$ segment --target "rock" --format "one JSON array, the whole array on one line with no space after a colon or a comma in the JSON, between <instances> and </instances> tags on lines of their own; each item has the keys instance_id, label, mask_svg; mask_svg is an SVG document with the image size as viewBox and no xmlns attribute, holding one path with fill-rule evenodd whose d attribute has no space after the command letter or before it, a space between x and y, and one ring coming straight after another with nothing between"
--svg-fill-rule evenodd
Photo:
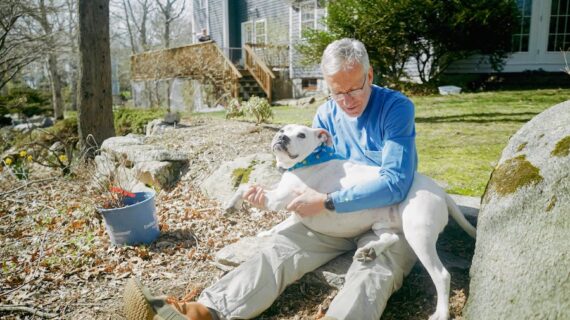
<instances>
[{"instance_id":1,"label":"rock","mask_svg":"<svg viewBox=\"0 0 570 320\"><path fill-rule=\"evenodd\" d=\"M41 128L45 128L50 127L54 125L54 119L50 117L44 117L39 123L39 127Z\"/></svg>"},{"instance_id":2,"label":"rock","mask_svg":"<svg viewBox=\"0 0 570 320\"><path fill-rule=\"evenodd\" d=\"M182 166L181 164L167 161L149 161L145 162L140 162L135 164L134 168L137 179L144 184L164 188L168 187L178 180Z\"/></svg>"},{"instance_id":3,"label":"rock","mask_svg":"<svg viewBox=\"0 0 570 320\"><path fill-rule=\"evenodd\" d=\"M315 97L311 96L309 97L299 99L295 102L295 106L300 108L304 108L308 106L316 101Z\"/></svg>"},{"instance_id":4,"label":"rock","mask_svg":"<svg viewBox=\"0 0 570 320\"><path fill-rule=\"evenodd\" d=\"M65 146L61 141L57 141L51 145L49 149L49 151L56 152L61 152L65 151Z\"/></svg>"},{"instance_id":5,"label":"rock","mask_svg":"<svg viewBox=\"0 0 570 320\"><path fill-rule=\"evenodd\" d=\"M164 130L163 121L160 119L155 119L147 123L145 130L145 135L148 136L156 135L162 133Z\"/></svg>"},{"instance_id":6,"label":"rock","mask_svg":"<svg viewBox=\"0 0 570 320\"><path fill-rule=\"evenodd\" d=\"M136 163L150 161L187 161L188 155L184 152L168 150L158 146L144 144L141 142L137 142L139 138L119 137L115 137L105 140L102 145L102 150L109 154L117 160L126 162L123 164L127 166L132 166ZM126 138L120 141L118 140L107 143L108 140L116 138Z\"/></svg>"},{"instance_id":7,"label":"rock","mask_svg":"<svg viewBox=\"0 0 570 320\"><path fill-rule=\"evenodd\" d=\"M181 119L181 116L179 112L168 112L164 117L163 122L170 125L174 125L179 123Z\"/></svg>"},{"instance_id":8,"label":"rock","mask_svg":"<svg viewBox=\"0 0 570 320\"><path fill-rule=\"evenodd\" d=\"M492 174L482 202L478 220L478 232L475 253L471 270L470 296L463 312L465 319L570 319L570 281L568 281L570 261L570 214L570 100L542 112L524 125L510 140Z\"/></svg>"},{"instance_id":9,"label":"rock","mask_svg":"<svg viewBox=\"0 0 570 320\"><path fill-rule=\"evenodd\" d=\"M21 132L22 133L27 133L37 127L34 124L30 123L20 123L22 124L18 124L13 127L12 130Z\"/></svg>"},{"instance_id":10,"label":"rock","mask_svg":"<svg viewBox=\"0 0 570 320\"><path fill-rule=\"evenodd\" d=\"M223 203L229 200L236 190L240 183L258 184L267 187L271 187L280 180L281 174L275 166L275 159L272 154L264 153L260 153L238 158L233 161L227 162L223 164L207 178L203 182L199 187L206 195Z\"/></svg>"},{"instance_id":11,"label":"rock","mask_svg":"<svg viewBox=\"0 0 570 320\"><path fill-rule=\"evenodd\" d=\"M129 135L121 137L113 137L105 140L101 146L101 154L95 158L96 168L96 180L101 181L106 180L126 190L133 191L144 190L149 189L144 185L149 185L160 188L168 188L179 179L181 172L187 164L188 160L188 155L182 152L169 150L163 148L159 146L144 144L144 135Z\"/></svg>"},{"instance_id":12,"label":"rock","mask_svg":"<svg viewBox=\"0 0 570 320\"><path fill-rule=\"evenodd\" d=\"M117 147L122 146L140 145L144 144L144 136L140 135L128 134L130 135L113 137L104 140L100 147L102 151L112 152L113 149Z\"/></svg>"}]
</instances>

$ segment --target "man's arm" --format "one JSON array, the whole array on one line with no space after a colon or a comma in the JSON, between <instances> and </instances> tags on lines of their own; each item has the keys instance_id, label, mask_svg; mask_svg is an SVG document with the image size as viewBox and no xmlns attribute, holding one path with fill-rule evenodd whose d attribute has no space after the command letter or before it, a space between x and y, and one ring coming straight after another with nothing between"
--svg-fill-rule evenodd
<instances>
[{"instance_id":1,"label":"man's arm","mask_svg":"<svg viewBox=\"0 0 570 320\"><path fill-rule=\"evenodd\" d=\"M382 154L380 173L381 177L379 180L357 185L350 188L340 190L331 194L337 212L342 213L387 206L398 203L404 200L411 186L417 165L417 160L415 144L414 107L410 100L402 97L395 100L385 112L384 122L380 124L383 135L384 143ZM313 126L326 128L334 123L328 118L326 113L319 112L314 119ZM358 149L361 146L353 146Z\"/></svg>"}]
</instances>

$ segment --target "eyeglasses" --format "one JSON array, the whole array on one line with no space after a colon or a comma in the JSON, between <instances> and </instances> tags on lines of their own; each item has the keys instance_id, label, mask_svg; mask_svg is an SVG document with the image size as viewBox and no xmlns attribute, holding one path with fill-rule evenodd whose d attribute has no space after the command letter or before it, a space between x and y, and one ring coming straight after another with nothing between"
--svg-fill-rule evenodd
<instances>
[{"instance_id":1,"label":"eyeglasses","mask_svg":"<svg viewBox=\"0 0 570 320\"><path fill-rule=\"evenodd\" d=\"M349 91L344 93L340 93L330 94L329 97L337 101L343 101L345 98L345 96L350 96L351 98L355 98L362 94L367 81L367 76L365 75L363 84L360 88L352 90Z\"/></svg>"}]
</instances>

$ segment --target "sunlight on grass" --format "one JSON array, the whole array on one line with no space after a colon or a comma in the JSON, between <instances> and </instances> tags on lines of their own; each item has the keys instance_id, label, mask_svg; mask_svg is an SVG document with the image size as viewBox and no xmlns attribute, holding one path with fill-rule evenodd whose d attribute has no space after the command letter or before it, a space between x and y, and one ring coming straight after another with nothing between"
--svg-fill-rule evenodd
<instances>
[{"instance_id":1,"label":"sunlight on grass","mask_svg":"<svg viewBox=\"0 0 570 320\"><path fill-rule=\"evenodd\" d=\"M431 96L411 97L416 106L417 143L419 156L419 171L445 184L448 192L463 195L478 196L482 195L490 175L510 137L525 123L544 110L556 104L570 99L570 89L547 89L543 90L507 91L472 93L450 96ZM287 107L273 107L274 115L273 123L280 124L297 123L310 125L317 106L303 108ZM206 115L218 118L224 118L224 112Z\"/></svg>"}]
</instances>

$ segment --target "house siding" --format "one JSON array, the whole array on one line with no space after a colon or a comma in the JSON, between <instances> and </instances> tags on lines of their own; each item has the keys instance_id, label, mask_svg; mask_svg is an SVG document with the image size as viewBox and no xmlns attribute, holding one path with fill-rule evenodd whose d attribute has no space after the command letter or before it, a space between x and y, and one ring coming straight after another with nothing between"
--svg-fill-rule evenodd
<instances>
[{"instance_id":1,"label":"house siding","mask_svg":"<svg viewBox=\"0 0 570 320\"><path fill-rule=\"evenodd\" d=\"M291 30L290 51L291 49L290 74L291 78L313 78L322 79L322 75L318 64L308 65L304 65L301 63L302 59L302 55L295 49L295 45L302 41L300 32L301 16L300 4L296 6L292 6L292 10L290 10L291 18ZM317 7L317 18L324 16L326 13L326 9L322 7ZM312 0L302 2L299 4L310 2L315 2Z\"/></svg>"},{"instance_id":2,"label":"house siding","mask_svg":"<svg viewBox=\"0 0 570 320\"><path fill-rule=\"evenodd\" d=\"M289 34L288 17L288 10L289 6L286 0L278 1L254 0L245 1L241 0L242 5L239 7L240 27L242 22L252 21L266 19L266 25L267 43L284 45L288 43Z\"/></svg>"},{"instance_id":3,"label":"house siding","mask_svg":"<svg viewBox=\"0 0 570 320\"><path fill-rule=\"evenodd\" d=\"M196 33L200 33L202 29L209 29L208 22L208 15L207 8L203 8L201 7L201 3L205 1L196 0L192 0L192 11L193 9L192 16L193 14L194 31ZM196 37L194 37L194 42L196 42Z\"/></svg>"},{"instance_id":4,"label":"house siding","mask_svg":"<svg viewBox=\"0 0 570 320\"><path fill-rule=\"evenodd\" d=\"M223 31L224 25L223 8L223 4L222 2L227 0L208 0L209 22L209 31L212 38L221 46L225 43Z\"/></svg>"}]
</instances>

